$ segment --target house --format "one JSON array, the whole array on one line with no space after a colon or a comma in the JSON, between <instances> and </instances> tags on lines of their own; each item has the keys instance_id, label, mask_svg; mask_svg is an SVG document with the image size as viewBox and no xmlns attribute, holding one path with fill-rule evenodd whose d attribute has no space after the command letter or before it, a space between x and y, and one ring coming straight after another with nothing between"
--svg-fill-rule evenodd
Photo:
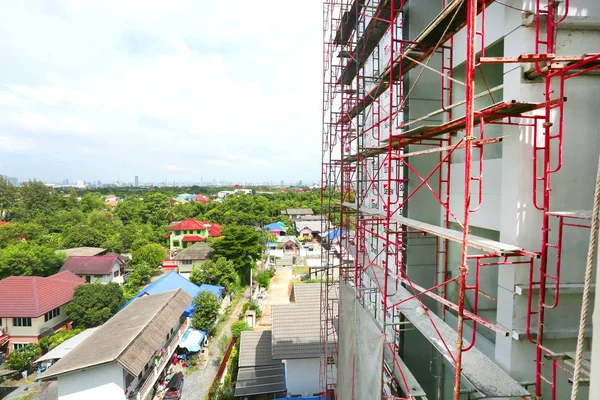
<instances>
[{"instance_id":1,"label":"house","mask_svg":"<svg viewBox=\"0 0 600 400\"><path fill-rule=\"evenodd\" d=\"M78 346L39 376L40 380L57 380L58 400L95 399L123 400L128 399L145 400L151 393L156 382L165 375L165 367L169 365L182 336L189 326L189 320L181 315L192 299L182 288L154 295L141 297L135 300L127 307L121 310L93 333Z\"/></svg>"},{"instance_id":2,"label":"house","mask_svg":"<svg viewBox=\"0 0 600 400\"><path fill-rule=\"evenodd\" d=\"M234 189L234 193L241 193L247 195L252 195L252 189L247 189L241 188L243 189L236 189L238 188Z\"/></svg>"},{"instance_id":3,"label":"house","mask_svg":"<svg viewBox=\"0 0 600 400\"><path fill-rule=\"evenodd\" d=\"M224 291L222 287L204 284L199 286L173 271L164 275L143 289L132 299L123 305L121 310L129 305L136 299L145 296L158 294L177 289L182 289L193 299L199 294L204 291L208 291L214 294L220 300ZM195 307L192 300L181 314L187 317L192 317Z\"/></svg>"},{"instance_id":4,"label":"house","mask_svg":"<svg viewBox=\"0 0 600 400\"><path fill-rule=\"evenodd\" d=\"M124 201L122 200L124 199L114 195L107 195L104 199L105 204L112 208L113 208L117 206L119 202Z\"/></svg>"},{"instance_id":5,"label":"house","mask_svg":"<svg viewBox=\"0 0 600 400\"><path fill-rule=\"evenodd\" d=\"M67 258L60 271L69 271L84 279L89 283L100 283L104 284L112 282L122 284L124 283L125 262L118 254L111 254L99 256L72 256Z\"/></svg>"},{"instance_id":6,"label":"house","mask_svg":"<svg viewBox=\"0 0 600 400\"><path fill-rule=\"evenodd\" d=\"M219 199L223 199L231 195L235 194L235 192L233 191L219 191L217 194L217 198Z\"/></svg>"},{"instance_id":7,"label":"house","mask_svg":"<svg viewBox=\"0 0 600 400\"><path fill-rule=\"evenodd\" d=\"M169 233L164 237L169 240L169 246L171 251L182 249L184 249L192 244L206 241L208 237L216 237L220 236L220 225L212 223L199 221L193 218L188 218L187 220L173 223L173 224L169 229Z\"/></svg>"},{"instance_id":8,"label":"house","mask_svg":"<svg viewBox=\"0 0 600 400\"><path fill-rule=\"evenodd\" d=\"M303 217L304 216L310 216L314 215L314 213L312 209L308 208L288 208L288 209L281 211L281 214L289 216L292 220Z\"/></svg>"},{"instance_id":9,"label":"house","mask_svg":"<svg viewBox=\"0 0 600 400\"><path fill-rule=\"evenodd\" d=\"M96 256L106 254L107 250L103 248L89 247L82 247L72 248L66 249L56 250L57 253L64 253L67 257L76 256Z\"/></svg>"},{"instance_id":10,"label":"house","mask_svg":"<svg viewBox=\"0 0 600 400\"><path fill-rule=\"evenodd\" d=\"M300 255L300 250L301 244L296 236L278 236L278 242L282 244L283 249L283 253L287 255Z\"/></svg>"},{"instance_id":11,"label":"house","mask_svg":"<svg viewBox=\"0 0 600 400\"><path fill-rule=\"evenodd\" d=\"M272 234L276 236L284 236L286 233L287 229L286 225L281 222L274 222L263 226L263 230L267 230Z\"/></svg>"},{"instance_id":12,"label":"house","mask_svg":"<svg viewBox=\"0 0 600 400\"><path fill-rule=\"evenodd\" d=\"M238 375L236 383L234 396L253 398L253 396L260 396L280 394L285 394L286 390L284 371L284 366L282 360L272 358L272 332L268 330L263 331L245 331L241 333L238 366ZM268 398L276 398L276 396L270 397Z\"/></svg>"},{"instance_id":13,"label":"house","mask_svg":"<svg viewBox=\"0 0 600 400\"><path fill-rule=\"evenodd\" d=\"M172 261L176 262L176 266L179 270L180 274L187 278L194 267L199 267L201 263L211 258L213 250L207 243L197 243L183 250L174 257Z\"/></svg>"},{"instance_id":14,"label":"house","mask_svg":"<svg viewBox=\"0 0 600 400\"><path fill-rule=\"evenodd\" d=\"M36 364L40 364L46 368L60 359L64 357L94 332L99 328L94 326L93 328L89 328L78 334L70 338L63 342L53 349L47 353L43 355L35 361Z\"/></svg>"},{"instance_id":15,"label":"house","mask_svg":"<svg viewBox=\"0 0 600 400\"><path fill-rule=\"evenodd\" d=\"M207 195L203 194L196 194L195 197L195 201L198 202L205 204L209 203L210 202L210 198Z\"/></svg>"},{"instance_id":16,"label":"house","mask_svg":"<svg viewBox=\"0 0 600 400\"><path fill-rule=\"evenodd\" d=\"M306 397L318 396L321 391L320 382L320 363L322 352L320 328L321 318L320 310L321 284L302 284L293 286L289 304L272 306L272 331L262 331L242 332L238 365L239 368L235 396L246 396L250 399L264 397L252 397L268 395L286 395L290 397ZM338 294L331 292L329 298L334 299Z\"/></svg>"},{"instance_id":17,"label":"house","mask_svg":"<svg viewBox=\"0 0 600 400\"><path fill-rule=\"evenodd\" d=\"M320 241L321 224L321 220L308 220L298 219L294 221L295 228L299 236L305 239L311 239L315 241Z\"/></svg>"},{"instance_id":18,"label":"house","mask_svg":"<svg viewBox=\"0 0 600 400\"><path fill-rule=\"evenodd\" d=\"M56 331L70 325L70 321L67 316L66 305L72 300L75 287L86 283L83 279L69 271L63 271L48 277L26 276L13 276L0 280L0 351L5 348L6 352L26 345L30 343L38 343L40 337L51 331Z\"/></svg>"}]
</instances>

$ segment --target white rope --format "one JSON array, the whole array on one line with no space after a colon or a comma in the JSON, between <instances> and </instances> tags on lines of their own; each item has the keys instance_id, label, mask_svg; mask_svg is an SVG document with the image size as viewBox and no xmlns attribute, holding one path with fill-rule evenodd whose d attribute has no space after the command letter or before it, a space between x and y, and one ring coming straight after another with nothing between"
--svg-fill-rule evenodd
<instances>
[{"instance_id":1,"label":"white rope","mask_svg":"<svg viewBox=\"0 0 600 400\"><path fill-rule=\"evenodd\" d=\"M594 196L594 202L592 215L591 230L587 258L585 274L584 287L582 298L582 304L577 342L575 365L573 376L573 382L571 394L571 400L577 400L583 355L584 335L587 322L588 310L593 268L594 260L594 255L597 245L600 205L600 158L599 160Z\"/></svg>"}]
</instances>

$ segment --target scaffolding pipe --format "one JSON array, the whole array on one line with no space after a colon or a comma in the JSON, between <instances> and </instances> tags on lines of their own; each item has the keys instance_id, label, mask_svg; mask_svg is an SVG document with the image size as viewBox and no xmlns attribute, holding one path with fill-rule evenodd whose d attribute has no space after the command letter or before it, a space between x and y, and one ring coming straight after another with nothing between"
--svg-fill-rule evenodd
<instances>
[{"instance_id":1,"label":"scaffolding pipe","mask_svg":"<svg viewBox=\"0 0 600 400\"><path fill-rule=\"evenodd\" d=\"M463 237L461 249L461 260L459 286L457 343L456 344L457 350L454 380L454 400L460 400L461 395L460 391L462 366L464 313L464 307L466 284L466 279L468 271L468 244L471 191L472 146L475 114L474 109L474 96L476 56L475 58L476 46L477 0L467 0L466 31L466 47L467 51L465 64L467 85L465 89L466 108L465 123L465 173L464 182L465 186L464 203Z\"/></svg>"},{"instance_id":2,"label":"scaffolding pipe","mask_svg":"<svg viewBox=\"0 0 600 400\"><path fill-rule=\"evenodd\" d=\"M597 241L599 220L600 204L600 157L599 160L594 195L594 200L589 243L586 265L584 287L582 298L582 304L576 352L575 365L573 376L573 383L571 393L571 400L576 400L580 381L581 367L583 356L583 349L589 302L594 260L594 254L597 248Z\"/></svg>"}]
</instances>

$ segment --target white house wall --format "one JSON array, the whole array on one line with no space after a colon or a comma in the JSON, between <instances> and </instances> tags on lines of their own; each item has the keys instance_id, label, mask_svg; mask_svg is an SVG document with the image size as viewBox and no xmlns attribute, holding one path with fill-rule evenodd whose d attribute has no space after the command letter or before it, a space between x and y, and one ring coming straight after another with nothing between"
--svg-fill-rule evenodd
<instances>
[{"instance_id":1,"label":"white house wall","mask_svg":"<svg viewBox=\"0 0 600 400\"><path fill-rule=\"evenodd\" d=\"M122 367L115 363L111 363L59 376L58 378L58 400L107 400L105 399L118 400L125 399L124 376Z\"/></svg>"},{"instance_id":2,"label":"white house wall","mask_svg":"<svg viewBox=\"0 0 600 400\"><path fill-rule=\"evenodd\" d=\"M321 391L319 382L320 360L319 358L309 358L307 359L292 359L284 361L285 367L286 387L289 395L299 394L305 396L310 396Z\"/></svg>"}]
</instances>

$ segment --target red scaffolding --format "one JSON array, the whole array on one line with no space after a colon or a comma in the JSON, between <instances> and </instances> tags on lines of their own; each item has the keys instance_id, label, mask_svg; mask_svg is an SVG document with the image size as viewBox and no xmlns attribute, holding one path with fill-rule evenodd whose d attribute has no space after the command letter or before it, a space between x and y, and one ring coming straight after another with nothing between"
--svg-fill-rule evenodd
<instances>
[{"instance_id":1,"label":"red scaffolding","mask_svg":"<svg viewBox=\"0 0 600 400\"><path fill-rule=\"evenodd\" d=\"M477 393L483 397L541 397L545 384L549 385L552 399L556 399L557 369L569 370L569 353L555 353L544 346L544 312L558 305L561 290L569 290L560 284L563 227L590 227L578 221L591 218L586 212L552 211L550 200L552 174L560 170L563 160L565 81L600 67L600 54L556 56L556 28L567 16L568 0L559 16L557 2L550 0L535 0L535 53L512 57L486 57L484 48L486 10L493 0L430 0L442 10L416 38L408 38L403 26L406 0L324 0L322 176L321 198L326 216L321 232L340 231L334 243L329 243L323 250L321 338L322 342L321 391L335 397L337 384L339 281L352 286L359 301L382 311L375 319L380 323L386 355L382 364L381 397L399 399L417 398L426 396L402 360L402 340L406 327L420 331L437 353L454 367L453 399L458 400L462 394ZM484 147L502 141L502 137L487 137L485 126L493 124L526 126L533 130L533 206L542 212L542 239L539 250L528 250L471 234L471 215L479 210L483 201ZM479 327L507 337L511 333L478 314L479 298L498 301L480 288L480 271L485 268L519 264L528 265L526 337L536 347L535 378L530 392L485 355L475 346ZM497 87L475 94L475 75L485 64L532 63L523 78L545 81L543 102L504 101L476 110L475 99L493 94ZM425 70L441 75L441 110L408 120L404 116L413 89ZM434 285L426 288L412 281L406 262L407 247L418 241L433 241L437 251ZM441 227L407 217L415 192L428 190L443 210ZM462 212L453 214L450 205L450 158L460 153L464 158ZM465 82L452 78L454 34L465 29ZM448 244L453 242L460 244L459 276L448 277ZM415 157L437 153L440 161L425 176L410 162ZM453 91L456 84L464 85L465 100L453 104ZM424 296L439 303L441 317L427 308L423 301ZM443 317L449 309L457 316L457 330L449 326ZM558 218L556 243L551 241L551 219ZM458 286L458 297L453 301L447 296L450 283ZM406 85L408 71L421 69L412 85ZM552 377L544 377L544 360L551 360ZM549 251L556 252L556 265L549 269ZM471 310L464 309L467 293L474 299ZM439 71L429 65L434 56L441 60ZM433 115L442 115L446 122L431 123ZM460 116L455 110L463 105L465 110ZM411 191L406 181L414 176ZM469 274L474 275L474 283L466 281ZM464 327L468 324L472 334L466 335ZM461 229L450 229L452 223ZM461 387L466 381L470 388Z\"/></svg>"}]
</instances>

